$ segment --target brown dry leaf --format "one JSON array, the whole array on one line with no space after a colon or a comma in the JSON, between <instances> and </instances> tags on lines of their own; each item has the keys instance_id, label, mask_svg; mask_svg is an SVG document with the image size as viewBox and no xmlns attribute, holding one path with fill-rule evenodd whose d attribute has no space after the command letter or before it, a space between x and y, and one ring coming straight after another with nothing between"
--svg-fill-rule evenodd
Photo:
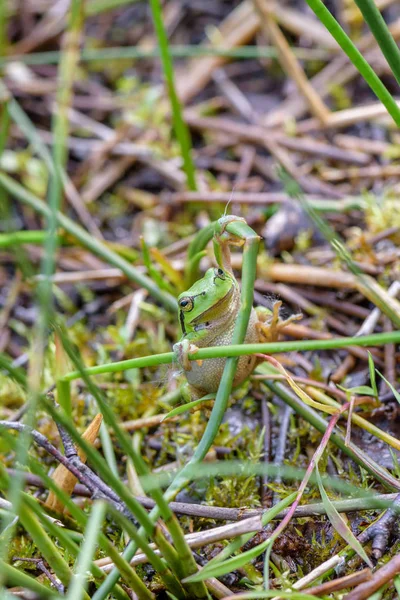
<instances>
[{"instance_id":1,"label":"brown dry leaf","mask_svg":"<svg viewBox=\"0 0 400 600\"><path fill-rule=\"evenodd\" d=\"M57 486L70 496L72 493L76 483L77 479L65 466L60 464L56 469L52 477ZM95 417L85 431L82 436L83 439L93 445L98 435L103 418L99 412ZM64 509L63 504L51 490L44 505L57 512L63 513ZM86 462L86 456L80 447L78 448L78 455L83 462Z\"/></svg>"}]
</instances>

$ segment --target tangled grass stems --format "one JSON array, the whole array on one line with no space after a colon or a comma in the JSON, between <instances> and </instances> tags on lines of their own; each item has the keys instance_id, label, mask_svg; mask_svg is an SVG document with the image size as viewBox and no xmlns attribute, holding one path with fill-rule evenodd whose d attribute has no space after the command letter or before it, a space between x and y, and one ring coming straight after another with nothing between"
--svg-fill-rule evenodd
<instances>
[{"instance_id":1,"label":"tangled grass stems","mask_svg":"<svg viewBox=\"0 0 400 600\"><path fill-rule=\"evenodd\" d=\"M54 156L54 162L55 168L51 174L48 191L47 224L47 236L45 242L45 251L42 263L42 271L45 277L37 289L37 299L40 310L39 318L34 331L32 346L33 350L30 368L28 392L28 408L26 419L28 426L33 427L36 420L36 408L40 397L41 381L47 332L53 309L53 301L51 277L55 269L55 265L57 246L57 216L62 194L61 171L65 166L66 156L66 139L68 132L68 109L71 102L75 67L77 63L79 54L79 48L76 41L79 37L83 25L81 0L72 0L68 23L64 36L64 40L69 40L73 42L65 48L58 70L57 99L57 106L61 109L55 111L53 129L55 137ZM18 476L12 479L9 494L9 499L12 504L17 515L24 508L21 504L21 496L23 481L22 477ZM16 452L16 461L20 464L25 464L27 457L30 440L26 429L19 437ZM13 532L13 527L8 527L7 516L5 522L4 542L0 549L0 560L4 557ZM42 540L43 546L42 550L49 549L50 539L41 538L36 527L37 540ZM0 588L2 584L2 576L0 572ZM59 564L60 573L63 570ZM29 525L29 519L25 522Z\"/></svg>"},{"instance_id":2,"label":"tangled grass stems","mask_svg":"<svg viewBox=\"0 0 400 600\"><path fill-rule=\"evenodd\" d=\"M118 268L130 279L134 281L140 286L148 290L150 294L171 312L176 312L176 301L171 295L164 292L155 285L151 279L144 275L121 256L91 235L80 226L60 212L57 212L57 224L96 255ZM49 217L50 213L49 207L40 199L5 174L0 173L0 185L13 196L23 203L31 207L42 216Z\"/></svg>"}]
</instances>

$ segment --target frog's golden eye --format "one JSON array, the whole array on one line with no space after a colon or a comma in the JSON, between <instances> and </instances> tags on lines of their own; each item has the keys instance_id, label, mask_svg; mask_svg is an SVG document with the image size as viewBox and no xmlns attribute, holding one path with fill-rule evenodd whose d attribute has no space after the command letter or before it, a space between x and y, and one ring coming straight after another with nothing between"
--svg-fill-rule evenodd
<instances>
[{"instance_id":1,"label":"frog's golden eye","mask_svg":"<svg viewBox=\"0 0 400 600\"><path fill-rule=\"evenodd\" d=\"M190 312L194 307L194 302L192 297L183 297L179 302L179 306L183 312Z\"/></svg>"},{"instance_id":2,"label":"frog's golden eye","mask_svg":"<svg viewBox=\"0 0 400 600\"><path fill-rule=\"evenodd\" d=\"M226 276L224 270L220 268L216 269L215 270L215 277L217 277L223 280L225 280Z\"/></svg>"}]
</instances>

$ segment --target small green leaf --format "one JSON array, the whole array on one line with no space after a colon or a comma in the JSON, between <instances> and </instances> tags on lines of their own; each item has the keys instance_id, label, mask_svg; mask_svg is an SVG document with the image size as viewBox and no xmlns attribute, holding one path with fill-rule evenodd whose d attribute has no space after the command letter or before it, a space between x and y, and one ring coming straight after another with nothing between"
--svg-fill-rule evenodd
<instances>
[{"instance_id":1,"label":"small green leaf","mask_svg":"<svg viewBox=\"0 0 400 600\"><path fill-rule=\"evenodd\" d=\"M206 567L197 573L181 581L184 583L202 581L211 577L219 577L226 574L243 567L252 560L256 558L266 550L273 540L272 538L268 538L267 540L249 550L231 558L223 562L217 562L211 567Z\"/></svg>"},{"instance_id":2,"label":"small green leaf","mask_svg":"<svg viewBox=\"0 0 400 600\"><path fill-rule=\"evenodd\" d=\"M319 472L318 465L316 465L316 476L322 501L324 505L329 520L334 528L354 551L367 563L370 568L374 568L365 551L334 506L326 493L325 489L324 489L321 476Z\"/></svg>"},{"instance_id":3,"label":"small green leaf","mask_svg":"<svg viewBox=\"0 0 400 600\"><path fill-rule=\"evenodd\" d=\"M374 363L373 358L370 352L368 350L368 362L369 370L371 385L374 391L374 395L378 397L378 392L376 382L376 378L375 367Z\"/></svg>"},{"instance_id":4,"label":"small green leaf","mask_svg":"<svg viewBox=\"0 0 400 600\"><path fill-rule=\"evenodd\" d=\"M346 390L352 394L365 395L373 396L376 394L375 393L374 389L369 386L361 385L362 386L357 386L352 388L348 388L350 389Z\"/></svg>"},{"instance_id":5,"label":"small green leaf","mask_svg":"<svg viewBox=\"0 0 400 600\"><path fill-rule=\"evenodd\" d=\"M209 394L199 399L179 406L175 408L166 414L163 418L161 422L169 418L182 414L203 403L215 398L215 394Z\"/></svg>"},{"instance_id":6,"label":"small green leaf","mask_svg":"<svg viewBox=\"0 0 400 600\"><path fill-rule=\"evenodd\" d=\"M376 370L379 375L386 383L388 385L397 401L400 403L400 394L394 387L380 372L381 371Z\"/></svg>"},{"instance_id":7,"label":"small green leaf","mask_svg":"<svg viewBox=\"0 0 400 600\"><path fill-rule=\"evenodd\" d=\"M399 479L400 479L400 463L396 453L395 453L393 449L389 446L388 449L391 455L391 456L393 463L393 471L395 476Z\"/></svg>"},{"instance_id":8,"label":"small green leaf","mask_svg":"<svg viewBox=\"0 0 400 600\"><path fill-rule=\"evenodd\" d=\"M363 395L369 395L374 396L375 394L374 389L369 386L356 386L351 388L347 388L338 384L337 383L337 387L349 395L356 395L354 394Z\"/></svg>"}]
</instances>

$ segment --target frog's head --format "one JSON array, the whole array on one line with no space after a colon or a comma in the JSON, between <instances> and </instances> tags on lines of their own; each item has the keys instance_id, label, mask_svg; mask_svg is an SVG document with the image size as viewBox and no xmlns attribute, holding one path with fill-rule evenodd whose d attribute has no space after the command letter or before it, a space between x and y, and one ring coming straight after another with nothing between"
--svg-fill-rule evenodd
<instances>
[{"instance_id":1,"label":"frog's head","mask_svg":"<svg viewBox=\"0 0 400 600\"><path fill-rule=\"evenodd\" d=\"M220 268L209 268L203 278L194 283L192 287L187 291L183 292L178 298L179 316L180 323L183 335L203 329L211 328L214 322L222 316L227 310L233 299L233 295L238 288L237 282L231 274Z\"/></svg>"}]
</instances>

